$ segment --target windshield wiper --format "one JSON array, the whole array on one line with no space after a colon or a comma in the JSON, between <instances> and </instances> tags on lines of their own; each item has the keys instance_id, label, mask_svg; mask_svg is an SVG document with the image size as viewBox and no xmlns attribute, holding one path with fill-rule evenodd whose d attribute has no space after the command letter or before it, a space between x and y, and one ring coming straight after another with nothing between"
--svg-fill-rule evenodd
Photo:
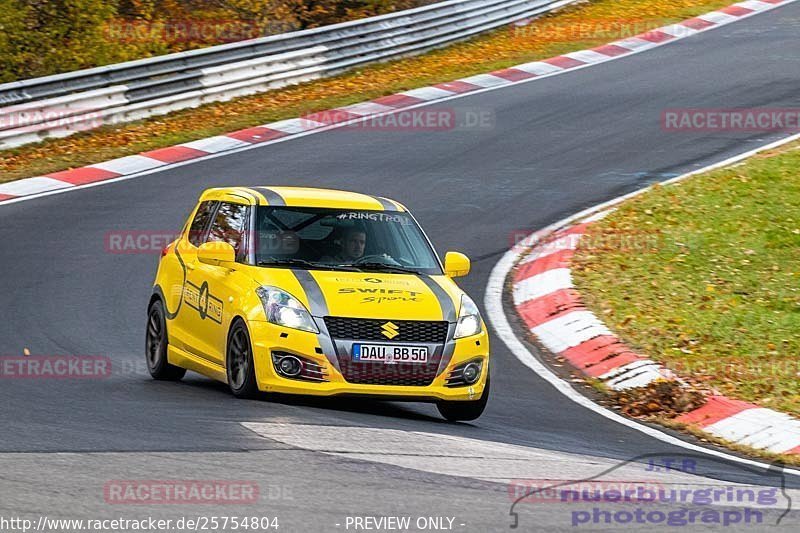
<instances>
[{"instance_id":1,"label":"windshield wiper","mask_svg":"<svg viewBox=\"0 0 800 533\"><path fill-rule=\"evenodd\" d=\"M348 271L356 272L360 270L356 268L350 267L346 265L337 265L318 263L296 258L287 258L283 259L262 260L257 263L258 266L277 267L299 267L309 269Z\"/></svg>"},{"instance_id":2,"label":"windshield wiper","mask_svg":"<svg viewBox=\"0 0 800 533\"><path fill-rule=\"evenodd\" d=\"M364 268L378 270L388 272L402 273L418 275L421 273L417 270L400 266L377 262L363 262L350 265L338 265L341 266L348 266L359 269L363 269Z\"/></svg>"}]
</instances>

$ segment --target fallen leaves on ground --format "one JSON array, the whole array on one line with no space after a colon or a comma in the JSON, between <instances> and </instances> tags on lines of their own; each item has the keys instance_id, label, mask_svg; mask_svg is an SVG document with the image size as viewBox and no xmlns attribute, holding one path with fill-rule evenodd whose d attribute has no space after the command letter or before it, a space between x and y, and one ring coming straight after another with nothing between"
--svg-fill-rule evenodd
<instances>
[{"instance_id":1,"label":"fallen leaves on ground","mask_svg":"<svg viewBox=\"0 0 800 533\"><path fill-rule=\"evenodd\" d=\"M622 391L611 391L610 396L611 402L619 406L621 412L629 416L640 418L661 417L672 418L701 407L705 402L703 392L687 385L674 381L656 381L644 387L633 388Z\"/></svg>"}]
</instances>

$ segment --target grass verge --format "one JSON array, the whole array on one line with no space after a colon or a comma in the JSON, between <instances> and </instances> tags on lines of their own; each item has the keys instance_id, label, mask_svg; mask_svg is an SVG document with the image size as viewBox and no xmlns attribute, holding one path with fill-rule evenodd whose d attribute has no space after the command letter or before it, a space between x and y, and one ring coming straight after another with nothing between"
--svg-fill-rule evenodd
<instances>
[{"instance_id":1,"label":"grass verge","mask_svg":"<svg viewBox=\"0 0 800 533\"><path fill-rule=\"evenodd\" d=\"M701 385L724 394L795 415L800 415L800 334L800 214L800 143L760 154L738 165L654 189L621 205L615 212L589 228L586 244L577 252L573 266L574 280L589 307L632 347Z\"/></svg>"},{"instance_id":2,"label":"grass verge","mask_svg":"<svg viewBox=\"0 0 800 533\"><path fill-rule=\"evenodd\" d=\"M350 104L413 88L446 81L596 46L711 11L730 4L731 0L599 0L574 5L539 19L533 24L524 28L505 27L473 39L419 56L370 66L338 76L222 103L217 103L118 126L110 126L62 139L54 139L2 152L0 159L0 182L45 174L220 134L312 112Z\"/></svg>"}]
</instances>

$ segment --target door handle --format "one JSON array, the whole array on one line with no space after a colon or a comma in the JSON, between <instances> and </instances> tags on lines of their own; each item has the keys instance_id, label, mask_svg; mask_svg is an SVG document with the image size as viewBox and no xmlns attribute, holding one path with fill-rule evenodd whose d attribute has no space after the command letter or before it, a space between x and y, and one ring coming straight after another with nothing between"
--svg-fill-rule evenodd
<instances>
[{"instance_id":1,"label":"door handle","mask_svg":"<svg viewBox=\"0 0 800 533\"><path fill-rule=\"evenodd\" d=\"M187 270L194 270L196 267L194 263L186 263L186 266Z\"/></svg>"}]
</instances>

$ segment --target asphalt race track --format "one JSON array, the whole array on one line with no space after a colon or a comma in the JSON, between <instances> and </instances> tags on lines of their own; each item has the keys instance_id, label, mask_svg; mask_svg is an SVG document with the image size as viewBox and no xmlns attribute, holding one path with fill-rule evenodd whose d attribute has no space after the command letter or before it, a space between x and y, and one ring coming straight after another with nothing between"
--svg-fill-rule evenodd
<instances>
[{"instance_id":1,"label":"asphalt race track","mask_svg":"<svg viewBox=\"0 0 800 533\"><path fill-rule=\"evenodd\" d=\"M533 231L589 206L762 145L786 134L665 132L660 125L664 108L789 108L797 105L800 77L800 4L793 4L640 54L558 76L440 103L491 117L491 126L443 131L377 131L338 129L170 169L136 179L0 206L0 290L6 307L0 325L0 355L72 354L109 356L113 361L113 375L102 379L68 380L0 379L0 515L26 514L71 517L222 515L279 516L282 531L345 531L348 515L455 516L453 528L460 531L507 530L511 524L508 478L567 479L594 475L644 454L683 457L686 452L614 423L569 401L523 365L493 336L493 396L483 417L471 424L446 424L431 405L285 398L270 401L236 401L222 385L190 373L181 383L156 383L147 376L143 354L145 313L158 255L107 252L104 237L114 231L176 231L204 188L225 185L301 185L350 189L394 198L408 205L441 253L454 248L473 258L473 271L461 285L480 303L490 271L518 231ZM103 498L103 485L114 479L200 479L255 480L262 489L259 504L237 506L163 506L108 505ZM733 482L775 485L776 475L717 460L696 458L706 484L719 486ZM569 504L521 506L520 529L575 530ZM797 530L800 519L789 513L778 529ZM411 431L428 433L421 448ZM653 529L633 524L608 530ZM414 454L425 467L401 459ZM456 442L468 455L450 454ZM789 486L800 486L800 479L786 476ZM329 429L316 426L341 426L328 440ZM364 434L363 427L387 430Z\"/></svg>"}]
</instances>

